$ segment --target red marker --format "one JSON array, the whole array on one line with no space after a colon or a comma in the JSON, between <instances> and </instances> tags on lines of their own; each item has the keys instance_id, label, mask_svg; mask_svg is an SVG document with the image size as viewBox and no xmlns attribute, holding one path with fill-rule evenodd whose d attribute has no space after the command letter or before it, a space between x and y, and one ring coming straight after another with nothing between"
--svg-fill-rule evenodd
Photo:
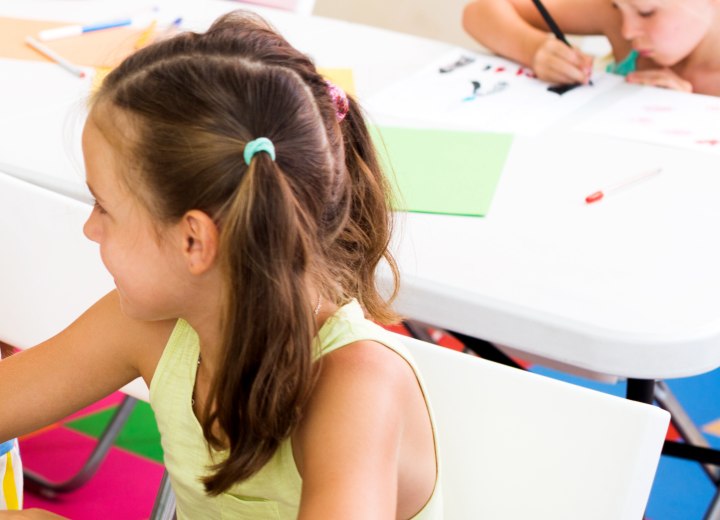
<instances>
[{"instance_id":1,"label":"red marker","mask_svg":"<svg viewBox=\"0 0 720 520\"><path fill-rule=\"evenodd\" d=\"M652 170L647 171L635 176L615 184L603 190L597 191L585 197L585 203L590 204L596 202L602 199L606 196L635 184L636 183L650 178L660 173L663 170L660 168L656 168Z\"/></svg>"}]
</instances>

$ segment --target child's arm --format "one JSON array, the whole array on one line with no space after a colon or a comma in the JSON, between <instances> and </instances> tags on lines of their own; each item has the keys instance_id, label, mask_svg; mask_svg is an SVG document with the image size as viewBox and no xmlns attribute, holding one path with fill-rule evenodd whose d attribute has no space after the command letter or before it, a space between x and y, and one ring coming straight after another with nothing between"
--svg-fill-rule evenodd
<instances>
[{"instance_id":1,"label":"child's arm","mask_svg":"<svg viewBox=\"0 0 720 520\"><path fill-rule=\"evenodd\" d=\"M647 85L685 92L693 92L693 85L688 81L682 78L669 68L655 68L646 70L638 71L628 74L626 78L627 82L636 84Z\"/></svg>"},{"instance_id":2,"label":"child's arm","mask_svg":"<svg viewBox=\"0 0 720 520\"><path fill-rule=\"evenodd\" d=\"M35 430L60 419L104 397L140 375L150 378L173 325L165 322L146 323L128 318L122 313L116 293L112 292L94 305L64 331L43 343L0 362L0 396L11 395L10 399L0 399L0 439L4 441Z\"/></svg>"},{"instance_id":3,"label":"child's arm","mask_svg":"<svg viewBox=\"0 0 720 520\"><path fill-rule=\"evenodd\" d=\"M303 481L299 519L331 518L356 519L392 519L411 516L419 510L431 494L435 480L434 455L431 433L427 422L428 437L420 437L425 443L407 440L408 430L423 430L408 423L408 411L421 402L422 414L427 414L414 373L404 360L386 347L373 342L358 342L325 356L320 377L293 444L297 462ZM399 476L412 474L399 489ZM418 454L407 458L407 453Z\"/></svg>"},{"instance_id":4,"label":"child's arm","mask_svg":"<svg viewBox=\"0 0 720 520\"><path fill-rule=\"evenodd\" d=\"M466 6L463 15L463 26L468 33L486 47L494 52L532 68L540 79L555 83L587 83L592 69L592 58L564 44L549 33L547 25L531 0L475 0ZM615 43L620 30L619 15L608 0L544 0L544 4L563 32L567 34L605 34Z\"/></svg>"}]
</instances>

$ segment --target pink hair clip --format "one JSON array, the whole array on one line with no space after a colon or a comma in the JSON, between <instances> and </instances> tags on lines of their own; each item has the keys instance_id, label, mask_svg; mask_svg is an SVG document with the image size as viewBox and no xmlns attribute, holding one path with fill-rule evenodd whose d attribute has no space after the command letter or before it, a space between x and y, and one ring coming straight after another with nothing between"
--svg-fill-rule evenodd
<instances>
[{"instance_id":1,"label":"pink hair clip","mask_svg":"<svg viewBox=\"0 0 720 520\"><path fill-rule=\"evenodd\" d=\"M343 89L342 89L327 79L326 84L328 88L328 92L336 108L336 117L338 122L341 122L346 116L349 110L349 102L346 94Z\"/></svg>"}]
</instances>

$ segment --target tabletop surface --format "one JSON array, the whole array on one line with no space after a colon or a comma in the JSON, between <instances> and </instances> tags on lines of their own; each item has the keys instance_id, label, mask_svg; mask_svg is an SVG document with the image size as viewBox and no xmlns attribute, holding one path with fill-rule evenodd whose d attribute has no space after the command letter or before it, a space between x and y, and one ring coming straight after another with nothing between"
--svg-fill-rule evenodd
<instances>
[{"instance_id":1,"label":"tabletop surface","mask_svg":"<svg viewBox=\"0 0 720 520\"><path fill-rule=\"evenodd\" d=\"M720 365L720 251L714 233L720 224L720 155L577 132L569 119L535 136L516 136L488 215L484 218L398 213L393 245L403 277L396 309L411 317L498 343L520 355L576 369L622 377L667 378L703 373ZM113 285L98 259L97 248L83 237L80 228L90 209L87 204L0 174L0 225L10 252L0 260L3 288L0 339L25 348L57 332ZM81 100L89 87L60 69L41 64L0 59L0 70L14 71L0 98L0 163L18 164L83 188L78 136L84 115ZM406 35L326 19L302 17L253 6L321 67L352 67L360 102L446 52L450 46ZM101 0L27 0L0 3L0 15L74 21L109 18L119 12L118 3ZM584 204L584 197L597 189L656 166L664 171L640 189L631 189L593 205ZM191 27L203 30L219 13L240 5L223 2L175 3ZM582 117L602 110L614 98L634 93L638 88L621 84L572 117ZM55 87L46 91L36 78L38 69Z\"/></svg>"}]
</instances>

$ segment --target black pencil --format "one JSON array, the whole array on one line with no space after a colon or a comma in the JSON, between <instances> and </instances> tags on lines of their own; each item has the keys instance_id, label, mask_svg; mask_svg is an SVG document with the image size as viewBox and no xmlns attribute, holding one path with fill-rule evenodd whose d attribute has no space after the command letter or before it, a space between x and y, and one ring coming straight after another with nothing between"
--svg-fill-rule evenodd
<instances>
[{"instance_id":1,"label":"black pencil","mask_svg":"<svg viewBox=\"0 0 720 520\"><path fill-rule=\"evenodd\" d=\"M532 0L534 4L550 29L557 39L561 41L569 47L572 47L555 21L540 0Z\"/></svg>"},{"instance_id":2,"label":"black pencil","mask_svg":"<svg viewBox=\"0 0 720 520\"><path fill-rule=\"evenodd\" d=\"M569 42L566 38L564 34L541 1L542 0L532 0L534 4L550 29L557 39L559 40L569 47L572 48L571 44ZM592 80L588 80L588 85L593 86Z\"/></svg>"}]
</instances>

